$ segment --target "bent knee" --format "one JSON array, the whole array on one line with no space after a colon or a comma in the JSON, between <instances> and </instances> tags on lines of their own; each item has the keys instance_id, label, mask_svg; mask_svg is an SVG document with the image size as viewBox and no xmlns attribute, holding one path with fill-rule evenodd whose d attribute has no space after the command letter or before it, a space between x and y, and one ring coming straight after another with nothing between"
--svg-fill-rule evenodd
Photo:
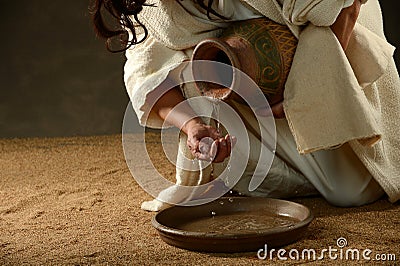
<instances>
[{"instance_id":1,"label":"bent knee","mask_svg":"<svg viewBox=\"0 0 400 266\"><path fill-rule=\"evenodd\" d=\"M384 191L379 187L374 187L374 189L362 190L361 192L351 191L331 191L324 196L327 201L331 204L338 207L355 207L364 205L372 203L380 198L384 195Z\"/></svg>"}]
</instances>

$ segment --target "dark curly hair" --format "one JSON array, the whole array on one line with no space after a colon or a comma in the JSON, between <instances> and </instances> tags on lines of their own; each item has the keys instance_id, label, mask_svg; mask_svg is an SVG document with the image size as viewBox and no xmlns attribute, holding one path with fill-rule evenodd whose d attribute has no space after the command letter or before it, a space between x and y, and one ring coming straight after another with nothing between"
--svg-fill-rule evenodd
<instances>
[{"instance_id":1,"label":"dark curly hair","mask_svg":"<svg viewBox=\"0 0 400 266\"><path fill-rule=\"evenodd\" d=\"M144 6L153 7L155 5L146 3L146 0L92 0L92 3L90 7L91 15L92 20L96 34L100 37L106 39L106 46L109 51L114 52L119 52L124 51L133 45L137 44L145 40L148 34L148 32L144 24L141 23L138 18L138 14L142 11ZM212 14L220 18L224 18L211 8L214 0L192 0L195 2L201 7L207 11L207 15L211 20L211 14ZM111 18L119 25L113 29L105 22L105 15L111 15ZM116 49L112 49L112 40L119 37L122 48ZM137 40L137 27L144 29L144 38ZM132 33L130 40L128 32L127 29Z\"/></svg>"}]
</instances>

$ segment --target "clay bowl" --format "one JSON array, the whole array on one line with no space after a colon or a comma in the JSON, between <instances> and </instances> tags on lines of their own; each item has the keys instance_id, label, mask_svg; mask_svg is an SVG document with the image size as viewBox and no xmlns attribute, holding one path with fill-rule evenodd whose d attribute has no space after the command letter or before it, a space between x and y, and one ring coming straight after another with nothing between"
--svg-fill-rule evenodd
<instances>
[{"instance_id":1,"label":"clay bowl","mask_svg":"<svg viewBox=\"0 0 400 266\"><path fill-rule=\"evenodd\" d=\"M308 226L313 219L313 213L305 206L291 201L266 198L244 197L224 197L207 204L189 207L175 206L161 211L153 217L152 224L157 230L162 240L171 245L188 250L207 252L220 252L227 253L253 251L263 248L267 244L269 248L284 246L294 242L302 237Z\"/></svg>"}]
</instances>

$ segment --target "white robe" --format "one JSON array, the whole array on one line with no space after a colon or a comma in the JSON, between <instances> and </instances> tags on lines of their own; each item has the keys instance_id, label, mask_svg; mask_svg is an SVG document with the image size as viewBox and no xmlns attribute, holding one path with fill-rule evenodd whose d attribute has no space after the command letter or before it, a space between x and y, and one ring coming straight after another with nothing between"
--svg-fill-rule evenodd
<instances>
[{"instance_id":1,"label":"white robe","mask_svg":"<svg viewBox=\"0 0 400 266\"><path fill-rule=\"evenodd\" d=\"M375 0L369 0L361 9L360 15L348 48L345 53L329 27L335 20L342 8L350 5L354 1L316 0L304 0L264 1L248 0L242 2L267 17L279 23L288 25L299 41L292 67L286 85L284 106L287 119L299 153L305 153L335 147L348 142L358 157L386 192L392 202L397 201L400 197L400 143L396 135L399 128L400 100L400 81L393 58L393 47L385 41L379 3ZM149 30L149 38L142 44L128 50L126 55L128 59L125 68L125 83L133 105L141 123L151 127L161 127L162 121L147 108L146 95L160 84L173 68L175 64L189 59L193 48L200 40L220 34L221 28L201 21L193 17L174 0L156 1L157 8L145 8L139 17ZM187 172L177 170L177 180L184 185ZM199 184L208 181L201 173L196 173ZM183 140L180 147L188 157L190 155ZM196 91L189 91L187 97L196 96ZM154 210L163 207L160 205L147 208Z\"/></svg>"}]
</instances>

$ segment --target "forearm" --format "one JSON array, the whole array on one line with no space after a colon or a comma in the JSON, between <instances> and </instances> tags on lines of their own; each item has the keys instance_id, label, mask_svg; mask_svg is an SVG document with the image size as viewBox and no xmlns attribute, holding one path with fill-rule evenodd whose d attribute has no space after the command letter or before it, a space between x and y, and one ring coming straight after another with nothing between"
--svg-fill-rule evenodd
<instances>
[{"instance_id":1,"label":"forearm","mask_svg":"<svg viewBox=\"0 0 400 266\"><path fill-rule=\"evenodd\" d=\"M161 88L155 90L149 94L149 97L154 98L159 98L153 106L152 111L165 121L175 126L180 129L186 134L188 133L188 128L196 124L203 124L202 119L196 115L196 114L190 106L185 100L185 99L178 88L174 88L167 90L160 98L159 95L160 91L165 91L165 89ZM169 82L165 82L159 86L167 86Z\"/></svg>"},{"instance_id":2,"label":"forearm","mask_svg":"<svg viewBox=\"0 0 400 266\"><path fill-rule=\"evenodd\" d=\"M179 128L188 136L187 143L189 149L195 157L201 160L211 160L214 162L221 162L230 155L231 147L236 143L236 138L228 136L222 137L218 131L213 127L205 124L201 118L196 115L196 114L182 95L179 89L174 88L167 91L156 102L152 109L161 119ZM157 95L164 88L159 88L162 89L153 91L151 97L156 97ZM210 138L212 142L210 143Z\"/></svg>"},{"instance_id":3,"label":"forearm","mask_svg":"<svg viewBox=\"0 0 400 266\"><path fill-rule=\"evenodd\" d=\"M347 48L348 44L358 17L361 5L361 0L355 0L353 4L349 7L342 9L337 18L335 22L330 26L332 31L336 36L344 50Z\"/></svg>"}]
</instances>

